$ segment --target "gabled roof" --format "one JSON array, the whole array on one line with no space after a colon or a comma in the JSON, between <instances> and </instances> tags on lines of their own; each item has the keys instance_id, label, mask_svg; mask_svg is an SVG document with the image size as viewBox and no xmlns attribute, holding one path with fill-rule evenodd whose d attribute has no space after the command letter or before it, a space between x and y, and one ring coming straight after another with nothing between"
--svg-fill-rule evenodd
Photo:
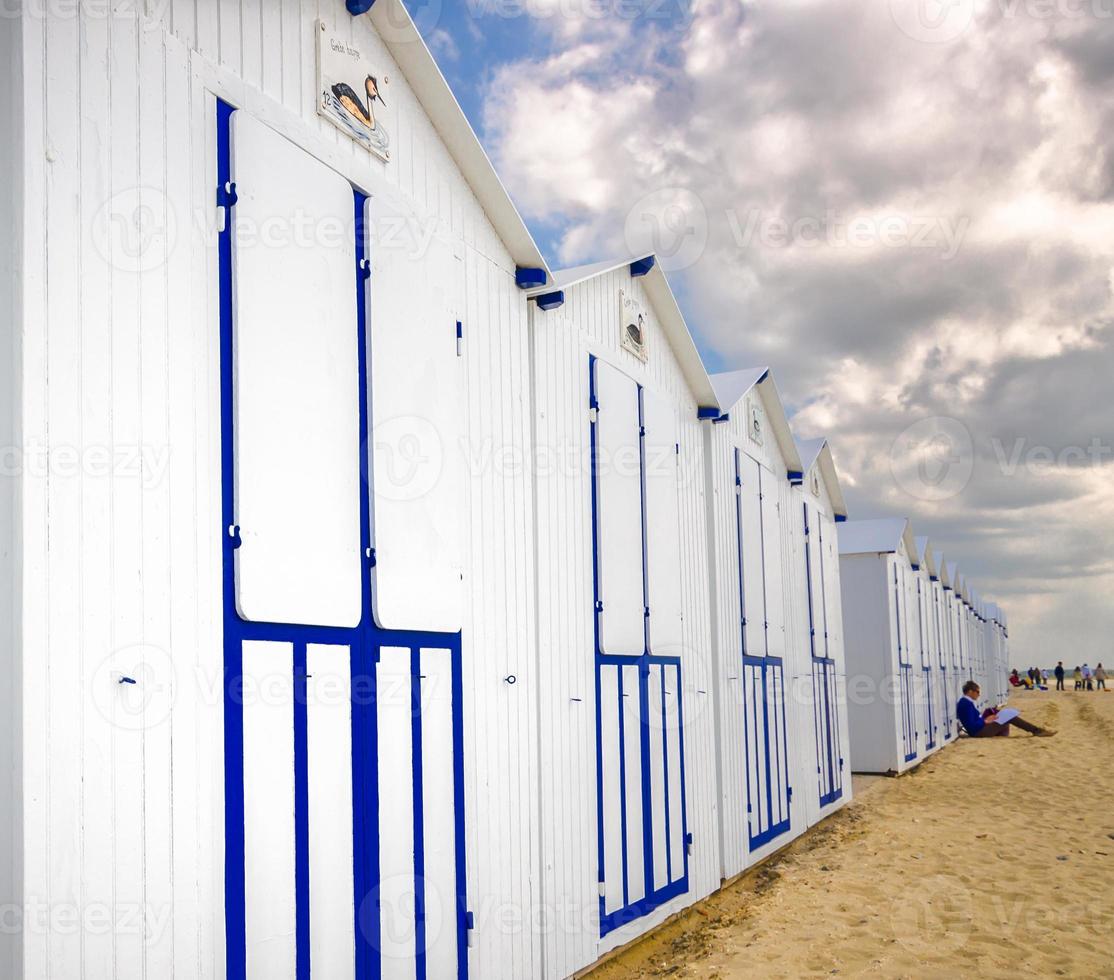
<instances>
[{"instance_id":1,"label":"gabled roof","mask_svg":"<svg viewBox=\"0 0 1114 980\"><path fill-rule=\"evenodd\" d=\"M803 465L776 385L771 377L769 368L760 367L716 374L710 378L717 396L717 402L721 412L729 415L751 390L757 388L766 410L767 416L788 470L803 473Z\"/></svg>"},{"instance_id":2,"label":"gabled roof","mask_svg":"<svg viewBox=\"0 0 1114 980\"><path fill-rule=\"evenodd\" d=\"M896 553L903 543L911 560L916 557L916 545L912 534L910 522L905 518L887 518L846 522L839 525L839 553L843 555Z\"/></svg>"},{"instance_id":3,"label":"gabled roof","mask_svg":"<svg viewBox=\"0 0 1114 980\"><path fill-rule=\"evenodd\" d=\"M920 536L915 539L916 551L921 568L925 573L931 577L937 576L937 564L928 536Z\"/></svg>"},{"instance_id":4,"label":"gabled roof","mask_svg":"<svg viewBox=\"0 0 1114 980\"><path fill-rule=\"evenodd\" d=\"M794 439L801 462L801 474L805 480L814 465L818 465L830 499L834 515L843 518L847 518L847 509L828 441L824 437L808 440Z\"/></svg>"},{"instance_id":5,"label":"gabled roof","mask_svg":"<svg viewBox=\"0 0 1114 980\"><path fill-rule=\"evenodd\" d=\"M718 407L711 381L680 308L665 275L652 253L619 260L611 260L558 271L552 275L552 285L528 290L528 297L540 296L558 289L566 290L598 277L630 266L636 262L648 267L640 277L658 320L668 340L685 378L699 406Z\"/></svg>"},{"instance_id":6,"label":"gabled roof","mask_svg":"<svg viewBox=\"0 0 1114 980\"><path fill-rule=\"evenodd\" d=\"M546 262L411 17L402 0L379 0L367 14L444 143L516 264L522 267L542 269L552 279Z\"/></svg>"},{"instance_id":7,"label":"gabled roof","mask_svg":"<svg viewBox=\"0 0 1114 980\"><path fill-rule=\"evenodd\" d=\"M944 587L951 588L951 578L948 569L948 563L945 562L943 554L939 553L935 555L938 579Z\"/></svg>"},{"instance_id":8,"label":"gabled roof","mask_svg":"<svg viewBox=\"0 0 1114 980\"><path fill-rule=\"evenodd\" d=\"M530 291L531 295L545 292L549 288L569 288L596 277L610 273L629 266L635 262L652 257L648 255L634 256L624 259L609 260L553 271L553 287L537 288Z\"/></svg>"},{"instance_id":9,"label":"gabled roof","mask_svg":"<svg viewBox=\"0 0 1114 980\"><path fill-rule=\"evenodd\" d=\"M957 592L959 583L957 582L958 570L957 564L954 562L949 562L947 566L947 577L948 583L953 590Z\"/></svg>"}]
</instances>

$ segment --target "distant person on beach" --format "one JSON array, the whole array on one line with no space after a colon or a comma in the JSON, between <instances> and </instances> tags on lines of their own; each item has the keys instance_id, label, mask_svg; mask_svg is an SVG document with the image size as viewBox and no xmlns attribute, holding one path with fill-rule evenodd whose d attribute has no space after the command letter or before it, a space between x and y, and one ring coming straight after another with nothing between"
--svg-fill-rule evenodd
<instances>
[{"instance_id":1,"label":"distant person on beach","mask_svg":"<svg viewBox=\"0 0 1114 980\"><path fill-rule=\"evenodd\" d=\"M958 701L956 709L957 719L970 737L982 737L1009 736L1011 727L1016 727L1037 737L1050 737L1056 734L1054 731L1041 728L1022 719L1018 710L1009 708L991 709L985 716L979 712L977 701L980 694L980 687L975 681L968 681L963 686L963 697Z\"/></svg>"},{"instance_id":2,"label":"distant person on beach","mask_svg":"<svg viewBox=\"0 0 1114 980\"><path fill-rule=\"evenodd\" d=\"M1062 661L1059 661L1054 671L1056 679L1056 690L1060 691L1065 690L1064 680L1065 674L1065 670Z\"/></svg>"},{"instance_id":3,"label":"distant person on beach","mask_svg":"<svg viewBox=\"0 0 1114 980\"><path fill-rule=\"evenodd\" d=\"M1082 668L1082 674L1085 690L1093 690L1093 672L1089 665L1085 663Z\"/></svg>"},{"instance_id":4,"label":"distant person on beach","mask_svg":"<svg viewBox=\"0 0 1114 980\"><path fill-rule=\"evenodd\" d=\"M1097 689L1106 690L1106 672L1101 662L1100 661L1095 670L1094 675Z\"/></svg>"},{"instance_id":5,"label":"distant person on beach","mask_svg":"<svg viewBox=\"0 0 1114 980\"><path fill-rule=\"evenodd\" d=\"M1074 684L1074 689L1078 691L1083 689L1083 676L1081 668L1078 665L1074 670L1073 674Z\"/></svg>"}]
</instances>

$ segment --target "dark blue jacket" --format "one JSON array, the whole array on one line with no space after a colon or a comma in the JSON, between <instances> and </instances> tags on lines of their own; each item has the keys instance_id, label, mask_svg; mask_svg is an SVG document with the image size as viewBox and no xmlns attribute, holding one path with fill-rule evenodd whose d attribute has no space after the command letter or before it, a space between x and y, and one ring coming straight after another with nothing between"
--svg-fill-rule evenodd
<instances>
[{"instance_id":1,"label":"dark blue jacket","mask_svg":"<svg viewBox=\"0 0 1114 980\"><path fill-rule=\"evenodd\" d=\"M965 696L957 702L956 713L959 722L969 735L975 736L986 724L975 703Z\"/></svg>"}]
</instances>

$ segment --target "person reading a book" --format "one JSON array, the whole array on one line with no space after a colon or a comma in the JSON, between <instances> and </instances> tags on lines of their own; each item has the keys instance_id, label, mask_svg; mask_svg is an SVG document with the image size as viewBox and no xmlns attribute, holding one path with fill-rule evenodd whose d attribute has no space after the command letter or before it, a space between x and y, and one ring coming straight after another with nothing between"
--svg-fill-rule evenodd
<instances>
[{"instance_id":1,"label":"person reading a book","mask_svg":"<svg viewBox=\"0 0 1114 980\"><path fill-rule=\"evenodd\" d=\"M1022 719L1018 710L1010 708L996 708L980 713L977 703L981 688L975 681L967 681L963 687L963 697L958 701L956 712L958 720L969 736L977 737L1009 736L1014 726L1037 737L1051 737L1055 732L1032 724Z\"/></svg>"}]
</instances>

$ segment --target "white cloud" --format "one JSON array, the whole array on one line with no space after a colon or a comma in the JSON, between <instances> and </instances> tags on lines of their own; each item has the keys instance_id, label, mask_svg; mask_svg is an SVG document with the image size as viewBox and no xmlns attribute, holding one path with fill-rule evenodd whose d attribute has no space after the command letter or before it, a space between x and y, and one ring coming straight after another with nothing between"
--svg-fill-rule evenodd
<instances>
[{"instance_id":1,"label":"white cloud","mask_svg":"<svg viewBox=\"0 0 1114 980\"><path fill-rule=\"evenodd\" d=\"M554 28L554 54L505 64L498 72L486 103L485 127L501 172L529 219L558 228L562 265L625 253L626 212L645 195L668 188L697 194L708 217L708 245L700 261L674 279L704 350L726 366L771 363L805 434L831 434L856 513L906 511L978 575L983 593L1006 595L1020 659L1053 657L1052 636L1095 638L1096 628L1079 626L1071 609L1082 593L1094 604L1114 586L1109 519L1099 528L1078 514L1114 514L1111 464L1003 476L990 446L1008 435L1064 447L1110 432L1109 397L1088 386L1114 365L1114 29L1110 18L1030 15L1025 5L979 0L971 24L949 43L924 43L902 31L885 3L827 0L787 3L695 0L690 18L674 25L636 21ZM973 481L960 498L930 505L903 494L888 473L887 454L895 435L918 417L953 414L972 430L979 459ZM853 245L837 233L858 218L868 233ZM912 243L918 220L940 237L940 242ZM767 233L739 239L750 218ZM1057 562L1052 587L1040 568Z\"/></svg>"}]
</instances>

